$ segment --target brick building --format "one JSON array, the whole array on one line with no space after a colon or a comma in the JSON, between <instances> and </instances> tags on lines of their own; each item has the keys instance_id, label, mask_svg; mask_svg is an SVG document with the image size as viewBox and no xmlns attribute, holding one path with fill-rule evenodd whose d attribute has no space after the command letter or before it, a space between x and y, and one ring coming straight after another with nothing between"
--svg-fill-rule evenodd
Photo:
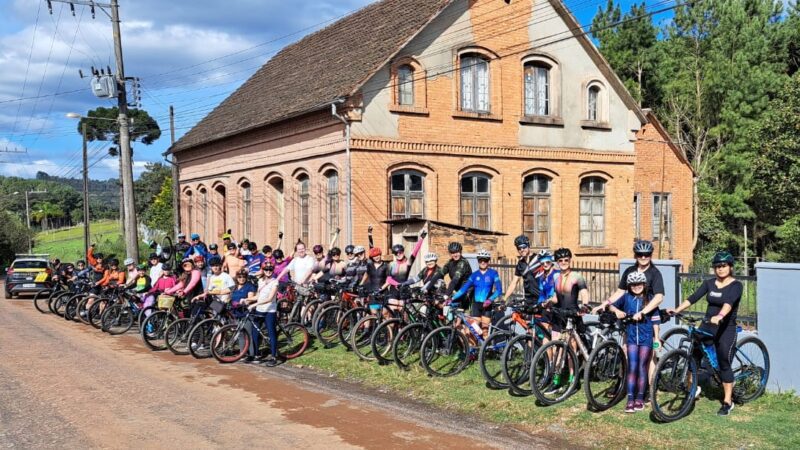
<instances>
[{"instance_id":1,"label":"brick building","mask_svg":"<svg viewBox=\"0 0 800 450\"><path fill-rule=\"evenodd\" d=\"M411 243L414 224L436 223L437 229L449 225L466 239L476 236L493 243L497 255L514 256L513 237L524 231L538 248L569 246L581 260L607 261L630 256L633 239L664 235L664 258L672 256L690 264L693 238L691 167L651 112L641 110L560 0L381 0L283 49L170 149L179 164L183 229L216 236L231 227L237 237L249 237L260 243L273 240L280 229L290 241L327 242L337 228L343 229L339 244L365 241L367 224L375 224L377 245L387 248L391 241Z\"/></svg>"}]
</instances>

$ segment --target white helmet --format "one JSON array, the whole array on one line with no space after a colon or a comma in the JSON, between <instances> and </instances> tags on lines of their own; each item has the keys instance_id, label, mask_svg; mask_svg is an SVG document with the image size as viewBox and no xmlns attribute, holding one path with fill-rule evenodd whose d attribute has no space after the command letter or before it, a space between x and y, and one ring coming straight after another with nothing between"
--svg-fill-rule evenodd
<instances>
[{"instance_id":1,"label":"white helmet","mask_svg":"<svg viewBox=\"0 0 800 450\"><path fill-rule=\"evenodd\" d=\"M354 247L353 252L356 255L366 252L364 247L359 245L359 246Z\"/></svg>"},{"instance_id":2,"label":"white helmet","mask_svg":"<svg viewBox=\"0 0 800 450\"><path fill-rule=\"evenodd\" d=\"M135 260L132 258L126 258L123 263L126 266L133 264L135 264Z\"/></svg>"},{"instance_id":3,"label":"white helmet","mask_svg":"<svg viewBox=\"0 0 800 450\"><path fill-rule=\"evenodd\" d=\"M487 251L482 249L478 251L476 255L476 259L491 259L491 254Z\"/></svg>"},{"instance_id":4,"label":"white helmet","mask_svg":"<svg viewBox=\"0 0 800 450\"><path fill-rule=\"evenodd\" d=\"M424 258L424 262L426 262L437 261L439 257L438 258L438 254L431 252L429 253L427 253Z\"/></svg>"},{"instance_id":5,"label":"white helmet","mask_svg":"<svg viewBox=\"0 0 800 450\"><path fill-rule=\"evenodd\" d=\"M635 284L646 284L647 279L644 273L638 271L632 271L627 277L626 281L628 286Z\"/></svg>"}]
</instances>

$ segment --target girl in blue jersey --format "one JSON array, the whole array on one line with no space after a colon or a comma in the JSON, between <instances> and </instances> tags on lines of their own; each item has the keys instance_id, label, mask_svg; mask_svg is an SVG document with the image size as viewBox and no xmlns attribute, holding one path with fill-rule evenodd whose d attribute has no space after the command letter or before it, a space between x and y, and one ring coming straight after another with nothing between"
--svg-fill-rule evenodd
<instances>
[{"instance_id":1,"label":"girl in blue jersey","mask_svg":"<svg viewBox=\"0 0 800 450\"><path fill-rule=\"evenodd\" d=\"M481 317L481 326L483 330L484 338L487 336L489 326L491 322L491 306L494 300L502 297L502 284L499 274L493 269L489 268L490 254L484 250L477 252L478 270L472 273L463 286L452 296L453 302L464 296L472 287L474 299L471 310L471 315L476 318Z\"/></svg>"}]
</instances>

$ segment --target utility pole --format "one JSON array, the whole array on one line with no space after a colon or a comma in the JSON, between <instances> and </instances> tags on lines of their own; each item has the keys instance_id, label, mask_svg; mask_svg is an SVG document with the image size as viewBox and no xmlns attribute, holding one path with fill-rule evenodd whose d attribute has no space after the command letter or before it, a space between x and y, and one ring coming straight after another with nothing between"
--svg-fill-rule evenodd
<instances>
[{"instance_id":1,"label":"utility pole","mask_svg":"<svg viewBox=\"0 0 800 450\"><path fill-rule=\"evenodd\" d=\"M25 191L26 219L27 227L30 232L31 229L30 217L29 194L42 194L47 193L47 189L43 191ZM29 236L28 241L29 253L32 253L32 242Z\"/></svg>"},{"instance_id":2,"label":"utility pole","mask_svg":"<svg viewBox=\"0 0 800 450\"><path fill-rule=\"evenodd\" d=\"M176 161L176 157L172 153L171 158L172 181L173 195L172 199L173 205L174 229L174 236L177 236L180 231L180 226L181 222L179 200L179 173ZM170 131L171 146L174 146L175 142L174 110L171 104L169 107Z\"/></svg>"},{"instance_id":3,"label":"utility pole","mask_svg":"<svg viewBox=\"0 0 800 450\"><path fill-rule=\"evenodd\" d=\"M83 210L84 228L83 232L84 238L84 255L88 254L90 232L89 231L89 192L88 169L87 138L87 128L86 121L82 121L82 148L83 170Z\"/></svg>"}]
</instances>

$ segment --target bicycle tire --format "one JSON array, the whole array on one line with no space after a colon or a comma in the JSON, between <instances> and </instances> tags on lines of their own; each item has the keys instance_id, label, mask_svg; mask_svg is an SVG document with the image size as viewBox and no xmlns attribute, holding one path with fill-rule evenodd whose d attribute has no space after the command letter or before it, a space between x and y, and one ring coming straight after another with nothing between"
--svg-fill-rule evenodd
<instances>
[{"instance_id":1,"label":"bicycle tire","mask_svg":"<svg viewBox=\"0 0 800 450\"><path fill-rule=\"evenodd\" d=\"M362 307L357 307L349 310L343 314L337 323L337 336L341 344L345 346L346 349L353 350L351 344L351 335L355 325L362 319L369 314L368 308Z\"/></svg>"},{"instance_id":2,"label":"bicycle tire","mask_svg":"<svg viewBox=\"0 0 800 450\"><path fill-rule=\"evenodd\" d=\"M437 377L450 377L459 373L467 366L469 346L466 337L452 326L443 326L432 331L423 339L420 350L422 366L429 375ZM442 359L442 364L433 364Z\"/></svg>"},{"instance_id":3,"label":"bicycle tire","mask_svg":"<svg viewBox=\"0 0 800 450\"><path fill-rule=\"evenodd\" d=\"M68 292L63 292L58 295L53 297L49 300L47 305L51 313L58 315L56 308L58 306L60 306L55 303L60 300L62 303L77 294L72 293ZM67 299L62 299L65 295Z\"/></svg>"},{"instance_id":4,"label":"bicycle tire","mask_svg":"<svg viewBox=\"0 0 800 450\"><path fill-rule=\"evenodd\" d=\"M575 392L578 381L580 368L577 356L569 344L565 341L558 340L549 342L538 349L531 360L529 381L532 393L542 406L550 406L564 401ZM550 350L555 353L556 361L552 361L549 355ZM567 384L561 383L562 378L567 376ZM554 398L548 395L552 393L556 394Z\"/></svg>"},{"instance_id":5,"label":"bicycle tire","mask_svg":"<svg viewBox=\"0 0 800 450\"><path fill-rule=\"evenodd\" d=\"M33 301L36 310L43 314L51 313L47 305L51 298L54 293L59 292L55 290L38 290L34 296Z\"/></svg>"},{"instance_id":6,"label":"bicycle tire","mask_svg":"<svg viewBox=\"0 0 800 450\"><path fill-rule=\"evenodd\" d=\"M341 306L339 302L334 300L328 300L319 304L315 310L312 319L312 326L316 323L319 317L324 310L332 306Z\"/></svg>"},{"instance_id":7,"label":"bicycle tire","mask_svg":"<svg viewBox=\"0 0 800 450\"><path fill-rule=\"evenodd\" d=\"M314 333L317 339L322 345L325 348L332 348L338 341L338 323L341 313L341 306L335 305L327 308L323 311L321 313L314 325Z\"/></svg>"},{"instance_id":8,"label":"bicycle tire","mask_svg":"<svg viewBox=\"0 0 800 450\"><path fill-rule=\"evenodd\" d=\"M74 296L61 305L57 307L58 315L69 321L77 321L76 315L77 313L77 308L80 301L80 297Z\"/></svg>"},{"instance_id":9,"label":"bicycle tire","mask_svg":"<svg viewBox=\"0 0 800 450\"><path fill-rule=\"evenodd\" d=\"M371 353L375 358L379 364L383 365L390 364L393 360L393 345L395 336L402 325L402 319L391 319L382 321L377 327L373 333L370 343L371 349Z\"/></svg>"},{"instance_id":10,"label":"bicycle tire","mask_svg":"<svg viewBox=\"0 0 800 450\"><path fill-rule=\"evenodd\" d=\"M375 359L371 351L371 341L372 335L378 324L378 317L369 315L360 319L355 325L350 335L350 348L359 359L363 361L374 361Z\"/></svg>"},{"instance_id":11,"label":"bicycle tire","mask_svg":"<svg viewBox=\"0 0 800 450\"><path fill-rule=\"evenodd\" d=\"M167 349L165 334L166 328L172 320L177 320L168 311L156 311L148 317L142 325L141 330L141 336L146 347L153 351L162 351ZM149 326L152 326L152 329L148 331Z\"/></svg>"},{"instance_id":12,"label":"bicycle tire","mask_svg":"<svg viewBox=\"0 0 800 450\"><path fill-rule=\"evenodd\" d=\"M244 358L251 344L251 336L244 330L238 330L238 324L228 324L223 326L214 333L211 340L211 355L219 362L225 364L234 363Z\"/></svg>"},{"instance_id":13,"label":"bicycle tire","mask_svg":"<svg viewBox=\"0 0 800 450\"><path fill-rule=\"evenodd\" d=\"M90 298L93 298L95 302L99 299L96 297L91 297L88 295L82 297L77 300L77 306L74 317L74 320L84 324L89 324L87 317L88 313L88 302Z\"/></svg>"},{"instance_id":14,"label":"bicycle tire","mask_svg":"<svg viewBox=\"0 0 800 450\"><path fill-rule=\"evenodd\" d=\"M528 396L532 395L530 388L525 386L529 383L530 376L529 371L531 361L535 352L533 337L529 334L523 334L512 337L501 355L501 367L503 378L510 392L518 396Z\"/></svg>"},{"instance_id":15,"label":"bicycle tire","mask_svg":"<svg viewBox=\"0 0 800 450\"><path fill-rule=\"evenodd\" d=\"M478 356L478 364L482 375L490 389L508 389L508 384L503 381L502 355L510 340L514 335L508 331L499 331L489 335L481 345Z\"/></svg>"},{"instance_id":16,"label":"bicycle tire","mask_svg":"<svg viewBox=\"0 0 800 450\"><path fill-rule=\"evenodd\" d=\"M627 360L622 347L615 340L608 340L599 344L591 353L584 373L584 381L583 386L589 409L595 412L605 411L620 402L626 395Z\"/></svg>"},{"instance_id":17,"label":"bicycle tire","mask_svg":"<svg viewBox=\"0 0 800 450\"><path fill-rule=\"evenodd\" d=\"M221 320L214 318L209 318L203 320L198 323L189 331L188 336L187 344L189 352L195 359L204 359L212 357L211 350L211 340L215 332L223 325Z\"/></svg>"},{"instance_id":18,"label":"bicycle tire","mask_svg":"<svg viewBox=\"0 0 800 450\"><path fill-rule=\"evenodd\" d=\"M161 262L171 262L174 266L175 250L171 239L169 236L165 236L162 240L161 244L161 251L162 251L160 259Z\"/></svg>"},{"instance_id":19,"label":"bicycle tire","mask_svg":"<svg viewBox=\"0 0 800 450\"><path fill-rule=\"evenodd\" d=\"M669 352L661 358L657 365L656 369L650 388L650 394L653 417L661 423L669 423L680 419L689 414L694 405L694 397L698 386L697 364L693 357L684 349L678 349ZM666 398L668 393L683 394L683 398L679 399L674 413L666 408L675 405L675 399ZM686 368L686 375L690 378L688 388L686 380L681 372Z\"/></svg>"},{"instance_id":20,"label":"bicycle tire","mask_svg":"<svg viewBox=\"0 0 800 450\"><path fill-rule=\"evenodd\" d=\"M770 370L770 359L768 351L765 344L761 340L754 336L748 336L737 342L732 365L735 380L734 389L734 400L738 403L743 404L754 400L764 394L768 382ZM752 353L749 357L742 348L748 346L748 344L753 344L760 354L760 365L758 359Z\"/></svg>"},{"instance_id":21,"label":"bicycle tire","mask_svg":"<svg viewBox=\"0 0 800 450\"><path fill-rule=\"evenodd\" d=\"M406 326L399 331L395 337L392 347L393 360L398 367L403 370L409 370L412 365L419 362L419 351L421 343L425 336L425 325L421 323L414 323Z\"/></svg>"},{"instance_id":22,"label":"bicycle tire","mask_svg":"<svg viewBox=\"0 0 800 450\"><path fill-rule=\"evenodd\" d=\"M190 353L189 349L188 336L192 319L188 318L182 318L172 322L165 328L165 340L167 348L175 355L184 356Z\"/></svg>"},{"instance_id":23,"label":"bicycle tire","mask_svg":"<svg viewBox=\"0 0 800 450\"><path fill-rule=\"evenodd\" d=\"M100 330L102 325L101 320L102 312L108 307L111 300L107 298L102 298L97 301L95 301L87 311L87 319L89 324L93 327Z\"/></svg>"},{"instance_id":24,"label":"bicycle tire","mask_svg":"<svg viewBox=\"0 0 800 450\"><path fill-rule=\"evenodd\" d=\"M101 317L102 326L102 330L107 332L111 335L120 335L129 331L132 327L134 320L134 313L127 304L114 304L106 308Z\"/></svg>"},{"instance_id":25,"label":"bicycle tire","mask_svg":"<svg viewBox=\"0 0 800 450\"><path fill-rule=\"evenodd\" d=\"M301 323L291 322L278 329L278 354L285 359L289 360L297 358L303 355L309 345L310 337L307 329Z\"/></svg>"},{"instance_id":26,"label":"bicycle tire","mask_svg":"<svg viewBox=\"0 0 800 450\"><path fill-rule=\"evenodd\" d=\"M316 299L304 305L300 312L300 323L310 331L312 330L314 321L314 317L316 316L316 313L323 303L323 300Z\"/></svg>"},{"instance_id":27,"label":"bicycle tire","mask_svg":"<svg viewBox=\"0 0 800 450\"><path fill-rule=\"evenodd\" d=\"M662 349L661 353L665 354L680 347L681 342L689 342L689 334L687 329L677 326L672 328L671 328L662 334L660 339Z\"/></svg>"},{"instance_id":28,"label":"bicycle tire","mask_svg":"<svg viewBox=\"0 0 800 450\"><path fill-rule=\"evenodd\" d=\"M152 305L147 307L140 310L137 316L137 332L141 333L142 327L144 320L148 317L146 313L148 311L155 312L156 310L155 306L152 306Z\"/></svg>"}]
</instances>

